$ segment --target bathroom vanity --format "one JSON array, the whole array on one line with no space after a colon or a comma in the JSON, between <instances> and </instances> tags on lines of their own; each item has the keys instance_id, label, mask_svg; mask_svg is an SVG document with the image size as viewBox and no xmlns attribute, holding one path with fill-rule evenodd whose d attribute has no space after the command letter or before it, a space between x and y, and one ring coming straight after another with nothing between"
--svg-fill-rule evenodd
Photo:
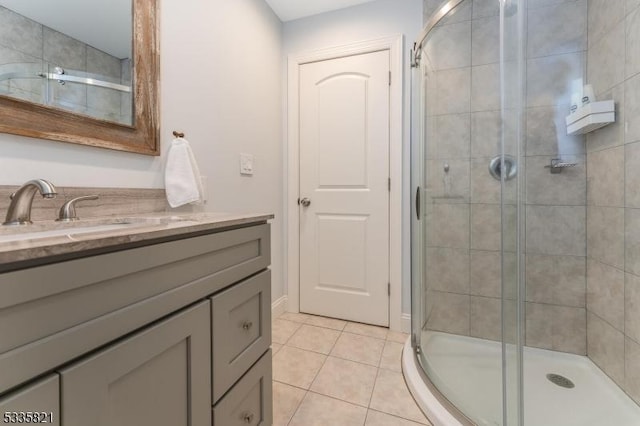
<instances>
[{"instance_id":1,"label":"bathroom vanity","mask_svg":"<svg viewBox=\"0 0 640 426\"><path fill-rule=\"evenodd\" d=\"M273 215L229 215L201 214L161 218L133 218L110 225L94 224L82 233L77 227L40 238L16 239L0 234L0 288L0 423L45 423L68 426L197 426L272 425L271 356L270 237L268 221Z\"/></svg>"}]
</instances>

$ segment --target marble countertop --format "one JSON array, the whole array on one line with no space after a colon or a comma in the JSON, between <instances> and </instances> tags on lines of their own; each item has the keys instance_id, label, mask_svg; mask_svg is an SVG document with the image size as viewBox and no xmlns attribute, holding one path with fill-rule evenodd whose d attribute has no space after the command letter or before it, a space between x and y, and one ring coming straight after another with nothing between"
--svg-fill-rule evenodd
<instances>
[{"instance_id":1,"label":"marble countertop","mask_svg":"<svg viewBox=\"0 0 640 426\"><path fill-rule=\"evenodd\" d=\"M10 226L0 226L0 272L14 269L16 264L37 263L53 258L70 257L85 252L108 251L120 246L144 245L144 241L177 238L190 234L213 232L218 229L262 223L274 218L273 214L192 213L184 214L153 214L128 215L124 217L109 217L85 219L67 223L49 221L43 222L36 222L32 225L16 227Z\"/></svg>"}]
</instances>

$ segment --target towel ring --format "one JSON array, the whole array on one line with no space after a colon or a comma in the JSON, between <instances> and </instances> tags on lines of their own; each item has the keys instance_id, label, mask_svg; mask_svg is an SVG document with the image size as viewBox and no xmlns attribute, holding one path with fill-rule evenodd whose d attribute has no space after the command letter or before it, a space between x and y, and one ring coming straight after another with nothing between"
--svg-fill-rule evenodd
<instances>
[{"instance_id":1,"label":"towel ring","mask_svg":"<svg viewBox=\"0 0 640 426\"><path fill-rule=\"evenodd\" d=\"M179 138L184 138L185 134L183 132L173 131L173 133L174 137Z\"/></svg>"}]
</instances>

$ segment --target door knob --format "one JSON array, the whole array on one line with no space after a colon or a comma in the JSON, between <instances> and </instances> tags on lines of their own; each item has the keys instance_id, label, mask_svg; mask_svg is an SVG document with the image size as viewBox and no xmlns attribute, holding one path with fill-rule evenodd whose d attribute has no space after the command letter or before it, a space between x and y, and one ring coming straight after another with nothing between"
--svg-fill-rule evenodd
<instances>
[{"instance_id":1,"label":"door knob","mask_svg":"<svg viewBox=\"0 0 640 426\"><path fill-rule=\"evenodd\" d=\"M304 198L300 200L300 204L305 207L307 207L311 204L311 200L308 198Z\"/></svg>"}]
</instances>

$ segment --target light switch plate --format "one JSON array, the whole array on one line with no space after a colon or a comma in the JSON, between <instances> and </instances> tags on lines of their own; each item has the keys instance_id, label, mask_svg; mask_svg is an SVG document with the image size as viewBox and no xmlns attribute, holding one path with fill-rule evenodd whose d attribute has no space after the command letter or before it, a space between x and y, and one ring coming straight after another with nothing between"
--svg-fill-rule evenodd
<instances>
[{"instance_id":1,"label":"light switch plate","mask_svg":"<svg viewBox=\"0 0 640 426\"><path fill-rule=\"evenodd\" d=\"M253 165L254 159L253 155L240 153L240 171L241 175L253 175Z\"/></svg>"}]
</instances>

